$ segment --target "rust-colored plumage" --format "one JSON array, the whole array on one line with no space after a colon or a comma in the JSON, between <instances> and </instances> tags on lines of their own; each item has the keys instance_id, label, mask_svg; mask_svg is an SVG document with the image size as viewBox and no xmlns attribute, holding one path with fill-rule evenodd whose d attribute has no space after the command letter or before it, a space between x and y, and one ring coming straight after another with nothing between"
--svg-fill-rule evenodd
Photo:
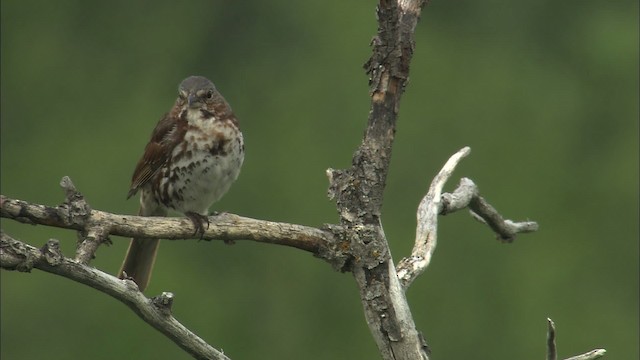
<instances>
[{"instance_id":1,"label":"rust-colored plumage","mask_svg":"<svg viewBox=\"0 0 640 360\"><path fill-rule=\"evenodd\" d=\"M178 97L173 107L157 124L134 171L127 199L140 191L140 216L166 216L169 209L185 214L193 221L198 233L203 233L209 207L226 193L238 175L244 159L244 144L237 120L229 105L211 82L204 77L194 76L186 78L180 85ZM151 273L159 243L157 239L141 239L133 238L121 269L118 276L132 278L142 291L147 286Z\"/></svg>"}]
</instances>

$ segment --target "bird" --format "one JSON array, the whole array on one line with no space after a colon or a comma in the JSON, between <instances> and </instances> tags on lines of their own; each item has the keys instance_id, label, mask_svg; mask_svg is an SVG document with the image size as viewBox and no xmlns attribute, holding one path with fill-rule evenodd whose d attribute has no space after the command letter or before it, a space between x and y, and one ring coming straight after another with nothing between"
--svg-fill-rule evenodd
<instances>
[{"instance_id":1,"label":"bird","mask_svg":"<svg viewBox=\"0 0 640 360\"><path fill-rule=\"evenodd\" d=\"M158 122L133 173L127 199L140 192L140 216L167 216L170 211L182 213L192 221L196 230L194 234L202 236L209 225L208 216L209 208L227 192L239 175L244 159L244 141L238 120L228 103L210 80L201 76L189 76L179 84L177 98L172 108ZM149 283L159 244L159 239L145 238L132 238L123 263L118 273L118 278L134 280L141 292L145 290Z\"/></svg>"}]
</instances>

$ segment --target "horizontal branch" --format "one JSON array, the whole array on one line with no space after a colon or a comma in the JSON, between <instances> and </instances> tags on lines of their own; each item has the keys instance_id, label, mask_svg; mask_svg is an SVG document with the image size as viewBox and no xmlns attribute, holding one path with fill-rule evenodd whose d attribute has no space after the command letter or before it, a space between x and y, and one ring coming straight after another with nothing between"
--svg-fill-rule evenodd
<instances>
[{"instance_id":1,"label":"horizontal branch","mask_svg":"<svg viewBox=\"0 0 640 360\"><path fill-rule=\"evenodd\" d=\"M83 231L90 233L97 228L111 235L130 237L158 238L175 240L180 239L196 239L193 223L187 218L147 217L115 214L97 210L90 210L86 216L77 216L74 208L67 203L53 207L12 199L0 194L0 216L29 224L37 224ZM209 217L210 224L200 239L207 240L250 240L293 247L319 255L334 239L333 232L306 226L252 219L228 213L223 213Z\"/></svg>"},{"instance_id":2,"label":"horizontal branch","mask_svg":"<svg viewBox=\"0 0 640 360\"><path fill-rule=\"evenodd\" d=\"M176 320L171 314L171 308L173 301L173 294L165 293L151 299L144 296L138 289L137 285L132 280L122 280L93 268L64 257L60 250L58 240L49 240L43 248L39 249L19 241L0 231L0 268L7 270L13 270L28 272L34 268L68 278L96 289L120 301L129 307L145 321L173 341L196 359L203 359L230 360L222 352L212 347Z\"/></svg>"},{"instance_id":3,"label":"horizontal branch","mask_svg":"<svg viewBox=\"0 0 640 360\"><path fill-rule=\"evenodd\" d=\"M565 359L566 360L592 360L597 359L602 357L606 354L606 350L604 349L595 349L586 353Z\"/></svg>"}]
</instances>

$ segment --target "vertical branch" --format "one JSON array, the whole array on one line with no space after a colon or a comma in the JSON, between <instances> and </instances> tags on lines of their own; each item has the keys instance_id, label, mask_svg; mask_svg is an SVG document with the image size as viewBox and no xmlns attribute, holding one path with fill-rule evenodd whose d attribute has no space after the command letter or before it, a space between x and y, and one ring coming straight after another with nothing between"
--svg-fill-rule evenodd
<instances>
[{"instance_id":1,"label":"vertical branch","mask_svg":"<svg viewBox=\"0 0 640 360\"><path fill-rule=\"evenodd\" d=\"M557 360L557 355L555 335L555 325L553 321L549 318L547 318L548 325L547 338L547 355L546 360Z\"/></svg>"},{"instance_id":2,"label":"vertical branch","mask_svg":"<svg viewBox=\"0 0 640 360\"><path fill-rule=\"evenodd\" d=\"M402 286L406 290L411 284L426 268L429 264L437 243L437 227L438 223L437 218L442 209L442 189L457 165L470 151L470 147L465 147L451 157L433 180L427 193L420 202L417 212L417 218L416 235L413 249L410 257L403 258L398 264L396 268ZM461 185L458 189L472 189L462 194L467 200L467 204L471 199L472 195L477 192L475 187L465 186L465 182L461 181ZM454 195L449 194L449 198L455 196L456 200L463 200L454 193Z\"/></svg>"},{"instance_id":3,"label":"vertical branch","mask_svg":"<svg viewBox=\"0 0 640 360\"><path fill-rule=\"evenodd\" d=\"M383 196L392 151L400 100L408 79L409 67L414 47L414 31L425 0L380 0L377 10L378 31L372 42L374 51L365 68L370 77L371 106L367 126L362 143L353 156L352 165L348 170L328 170L330 182L329 195L336 200L343 230L342 237L349 246L353 257L346 267L353 273L358 285L366 319L372 334L384 359L428 359L427 348L424 340L416 328L403 290L400 285L380 219Z\"/></svg>"}]
</instances>

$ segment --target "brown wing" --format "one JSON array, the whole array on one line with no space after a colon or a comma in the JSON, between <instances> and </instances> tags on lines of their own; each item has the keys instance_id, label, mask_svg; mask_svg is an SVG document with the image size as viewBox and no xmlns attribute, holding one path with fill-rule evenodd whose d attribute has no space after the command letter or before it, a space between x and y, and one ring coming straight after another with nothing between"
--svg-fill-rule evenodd
<instances>
[{"instance_id":1,"label":"brown wing","mask_svg":"<svg viewBox=\"0 0 640 360\"><path fill-rule=\"evenodd\" d=\"M181 126L181 120L172 113L166 114L158 123L154 129L150 141L146 146L143 156L139 161L134 171L130 188L127 198L131 197L153 177L167 161L176 144L183 138L186 130L186 126Z\"/></svg>"}]
</instances>

